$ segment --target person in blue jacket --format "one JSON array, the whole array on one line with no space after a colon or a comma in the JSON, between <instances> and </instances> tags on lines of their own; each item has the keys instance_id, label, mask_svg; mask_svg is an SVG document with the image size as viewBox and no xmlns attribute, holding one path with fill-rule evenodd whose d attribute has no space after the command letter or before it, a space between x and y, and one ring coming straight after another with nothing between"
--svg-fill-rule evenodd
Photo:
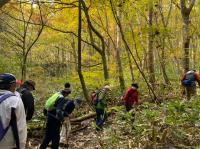
<instances>
[{"instance_id":1,"label":"person in blue jacket","mask_svg":"<svg viewBox=\"0 0 200 149\"><path fill-rule=\"evenodd\" d=\"M47 120L46 127L45 136L39 148L40 149L46 149L50 141L51 143L52 141L51 148L52 149L57 149L59 148L60 136L60 131L62 124L68 116L72 113L76 106L80 104L81 100L79 98L75 100L71 100L66 98L66 97L69 93L69 89L65 89L61 91L62 97L60 97L57 99L53 109L47 113Z\"/></svg>"}]
</instances>

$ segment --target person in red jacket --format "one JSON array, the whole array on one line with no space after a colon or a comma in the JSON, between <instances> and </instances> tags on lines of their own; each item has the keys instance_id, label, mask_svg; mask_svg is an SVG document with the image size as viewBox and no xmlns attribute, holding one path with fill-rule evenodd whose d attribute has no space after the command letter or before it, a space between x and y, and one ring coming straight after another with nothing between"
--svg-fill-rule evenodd
<instances>
[{"instance_id":1,"label":"person in red jacket","mask_svg":"<svg viewBox=\"0 0 200 149\"><path fill-rule=\"evenodd\" d=\"M194 71L196 70L190 70L188 71L183 75L181 77L181 83L185 88L184 92L183 92L186 96L188 100L192 97L191 96L196 94L196 81L200 87L200 76L199 74Z\"/></svg>"},{"instance_id":2,"label":"person in red jacket","mask_svg":"<svg viewBox=\"0 0 200 149\"><path fill-rule=\"evenodd\" d=\"M137 83L133 83L131 86L126 92L123 98L123 101L127 111L130 111L133 107L133 105L137 105L138 104L139 96L138 90L137 90L139 87Z\"/></svg>"}]
</instances>

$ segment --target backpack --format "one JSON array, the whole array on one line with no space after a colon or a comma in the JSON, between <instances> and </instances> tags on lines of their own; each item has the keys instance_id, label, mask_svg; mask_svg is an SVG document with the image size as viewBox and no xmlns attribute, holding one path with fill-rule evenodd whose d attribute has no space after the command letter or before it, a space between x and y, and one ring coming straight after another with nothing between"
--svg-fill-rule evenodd
<instances>
[{"instance_id":1,"label":"backpack","mask_svg":"<svg viewBox=\"0 0 200 149\"><path fill-rule=\"evenodd\" d=\"M100 91L98 90L91 93L91 102L94 107L96 107L98 102L98 99Z\"/></svg>"},{"instance_id":2,"label":"backpack","mask_svg":"<svg viewBox=\"0 0 200 149\"><path fill-rule=\"evenodd\" d=\"M27 90L27 89L23 87L21 87L16 90L20 95L21 96L25 93L23 92Z\"/></svg>"},{"instance_id":3,"label":"backpack","mask_svg":"<svg viewBox=\"0 0 200 149\"><path fill-rule=\"evenodd\" d=\"M4 129L3 124L0 117L0 142L2 140L6 133L10 125L10 124L5 128ZM5 94L1 96L0 97L0 104L5 100L10 97L12 96L16 96L13 94Z\"/></svg>"},{"instance_id":4,"label":"backpack","mask_svg":"<svg viewBox=\"0 0 200 149\"><path fill-rule=\"evenodd\" d=\"M186 87L190 86L195 82L195 78L194 73L186 73L185 78L182 82L182 84Z\"/></svg>"},{"instance_id":5,"label":"backpack","mask_svg":"<svg viewBox=\"0 0 200 149\"><path fill-rule=\"evenodd\" d=\"M45 108L44 109L48 111L50 111L54 106L58 98L62 97L63 95L59 92L58 92L54 94L49 98L48 99L45 104Z\"/></svg>"}]
</instances>

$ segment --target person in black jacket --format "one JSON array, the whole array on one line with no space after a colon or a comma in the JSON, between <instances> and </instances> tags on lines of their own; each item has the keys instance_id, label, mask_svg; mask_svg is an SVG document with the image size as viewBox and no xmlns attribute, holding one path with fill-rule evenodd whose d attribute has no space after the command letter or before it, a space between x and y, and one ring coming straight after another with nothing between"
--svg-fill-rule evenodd
<instances>
[{"instance_id":1,"label":"person in black jacket","mask_svg":"<svg viewBox=\"0 0 200 149\"><path fill-rule=\"evenodd\" d=\"M35 82L31 80L26 80L17 90L20 94L23 102L26 115L26 119L27 121L32 119L34 112L34 98L31 92L31 91L35 90Z\"/></svg>"},{"instance_id":2,"label":"person in black jacket","mask_svg":"<svg viewBox=\"0 0 200 149\"><path fill-rule=\"evenodd\" d=\"M64 96L57 99L53 109L47 113L47 119L45 135L41 145L40 145L39 149L46 149L50 141L52 141L51 148L52 149L57 149L59 148L60 136L60 129L65 119L66 118L72 113L76 106L80 104L80 100L79 98L75 100L66 99L66 96L70 93L70 89L66 89L66 88L60 92Z\"/></svg>"}]
</instances>

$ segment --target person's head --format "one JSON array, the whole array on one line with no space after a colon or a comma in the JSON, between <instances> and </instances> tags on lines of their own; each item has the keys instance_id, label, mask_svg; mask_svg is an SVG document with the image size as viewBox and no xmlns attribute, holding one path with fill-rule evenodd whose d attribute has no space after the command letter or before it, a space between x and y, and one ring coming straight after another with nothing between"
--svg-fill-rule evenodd
<instances>
[{"instance_id":1,"label":"person's head","mask_svg":"<svg viewBox=\"0 0 200 149\"><path fill-rule=\"evenodd\" d=\"M20 88L21 82L20 80L16 80L16 85L17 89L19 86Z\"/></svg>"},{"instance_id":2,"label":"person's head","mask_svg":"<svg viewBox=\"0 0 200 149\"><path fill-rule=\"evenodd\" d=\"M13 92L15 92L16 88L16 79L14 75L9 73L3 73L1 74L0 75L0 89L3 90L7 90Z\"/></svg>"},{"instance_id":3,"label":"person's head","mask_svg":"<svg viewBox=\"0 0 200 149\"><path fill-rule=\"evenodd\" d=\"M106 91L111 91L111 87L109 85L105 85L104 88Z\"/></svg>"},{"instance_id":4,"label":"person's head","mask_svg":"<svg viewBox=\"0 0 200 149\"><path fill-rule=\"evenodd\" d=\"M31 91L35 90L35 86L36 86L35 82L31 80L26 80L23 84L23 86L29 90L30 91Z\"/></svg>"},{"instance_id":5,"label":"person's head","mask_svg":"<svg viewBox=\"0 0 200 149\"><path fill-rule=\"evenodd\" d=\"M185 73L187 74L192 74L190 73L194 74L195 72L195 70L190 70Z\"/></svg>"},{"instance_id":6,"label":"person's head","mask_svg":"<svg viewBox=\"0 0 200 149\"><path fill-rule=\"evenodd\" d=\"M64 85L65 88L70 88L70 86L71 86L69 82L66 82Z\"/></svg>"},{"instance_id":7,"label":"person's head","mask_svg":"<svg viewBox=\"0 0 200 149\"><path fill-rule=\"evenodd\" d=\"M61 93L64 97L68 96L71 92L72 91L68 88L66 88L62 90Z\"/></svg>"},{"instance_id":8,"label":"person's head","mask_svg":"<svg viewBox=\"0 0 200 149\"><path fill-rule=\"evenodd\" d=\"M185 70L185 74L194 73L197 71L194 69L187 69L189 70Z\"/></svg>"},{"instance_id":9,"label":"person's head","mask_svg":"<svg viewBox=\"0 0 200 149\"><path fill-rule=\"evenodd\" d=\"M131 86L137 89L139 88L138 84L136 83L132 83Z\"/></svg>"}]
</instances>

